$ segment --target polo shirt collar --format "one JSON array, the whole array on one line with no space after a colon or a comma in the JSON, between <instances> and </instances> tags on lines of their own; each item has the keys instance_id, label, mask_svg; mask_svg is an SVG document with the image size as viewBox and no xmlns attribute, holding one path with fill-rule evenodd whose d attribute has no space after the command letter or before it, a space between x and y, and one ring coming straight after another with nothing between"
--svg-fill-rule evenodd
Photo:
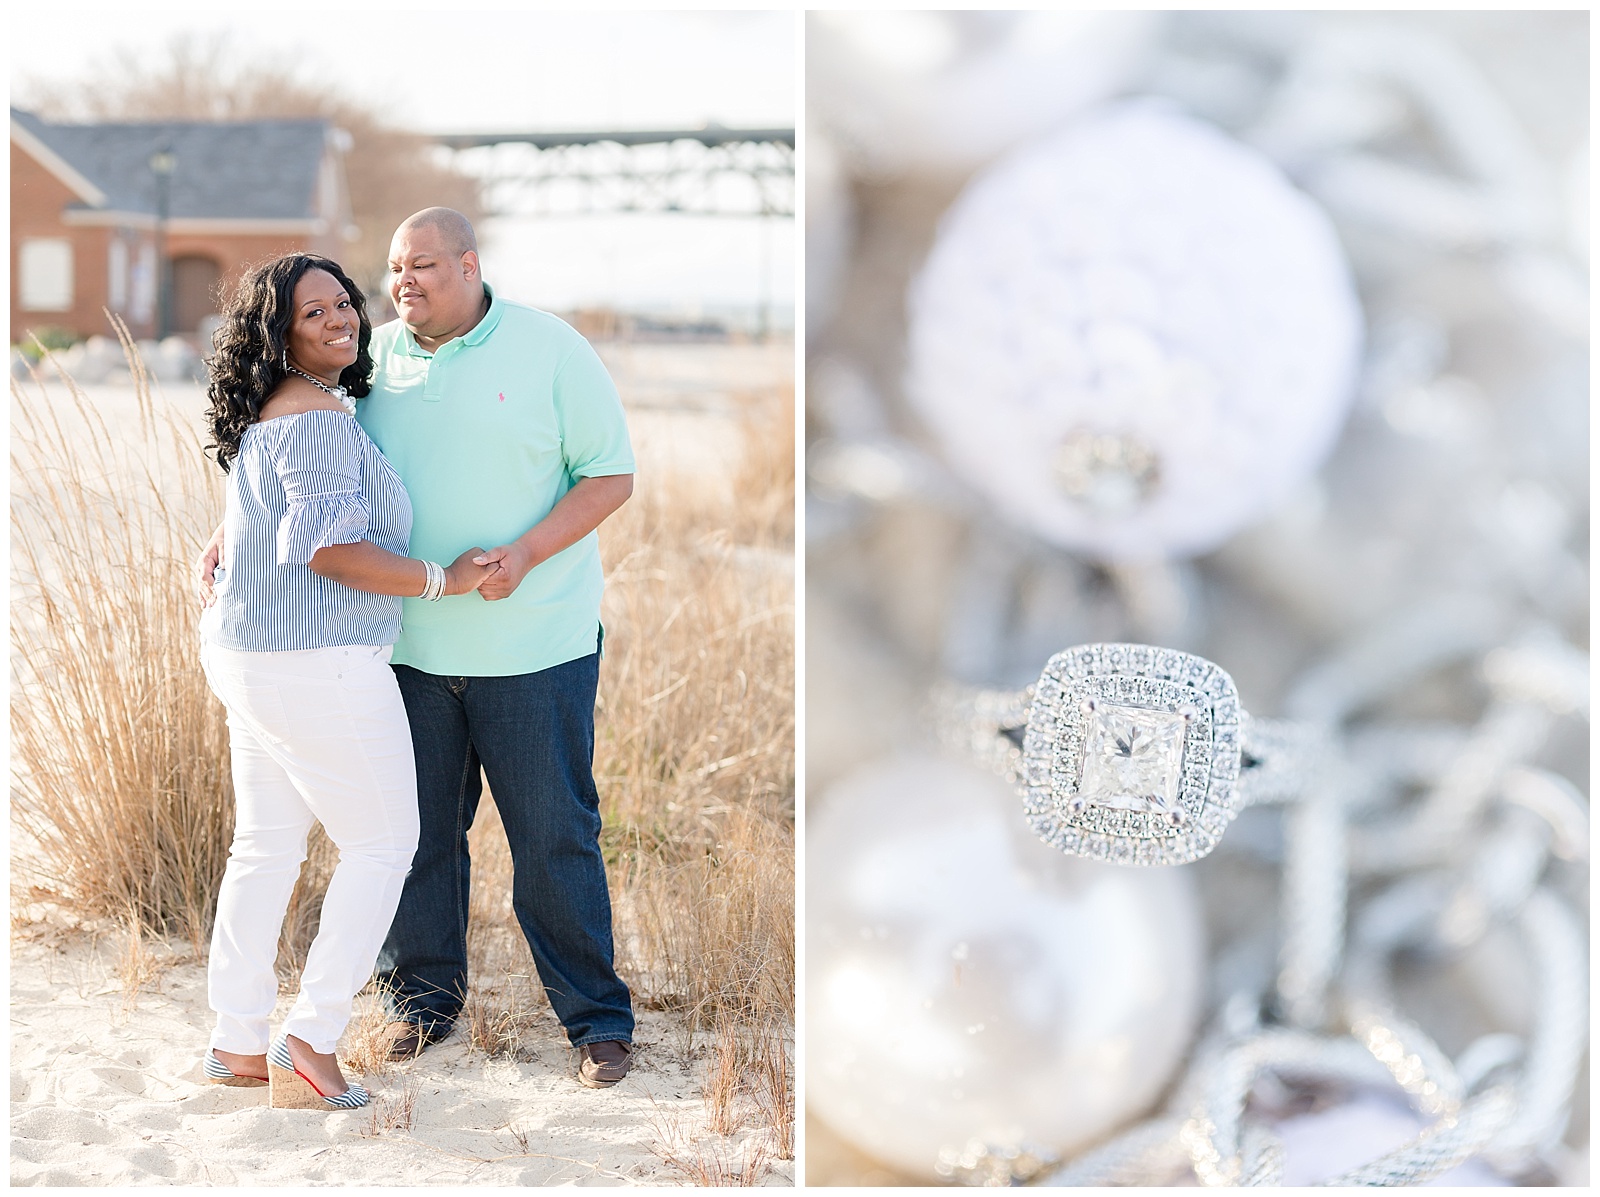
<instances>
[{"instance_id":1,"label":"polo shirt collar","mask_svg":"<svg viewBox=\"0 0 1600 1197\"><path fill-rule=\"evenodd\" d=\"M467 346L474 346L482 343L496 329L503 313L503 304L494 293L490 285L485 282L482 287L489 300L489 308L482 319L465 335L457 339ZM418 345L414 333L402 323L403 336L408 356L428 358L434 355Z\"/></svg>"},{"instance_id":2,"label":"polo shirt collar","mask_svg":"<svg viewBox=\"0 0 1600 1197\"><path fill-rule=\"evenodd\" d=\"M485 282L482 287L489 300L489 307L483 318L466 334L461 339L465 345L476 345L482 343L493 331L500 321L503 311L503 305L495 295L491 287Z\"/></svg>"}]
</instances>

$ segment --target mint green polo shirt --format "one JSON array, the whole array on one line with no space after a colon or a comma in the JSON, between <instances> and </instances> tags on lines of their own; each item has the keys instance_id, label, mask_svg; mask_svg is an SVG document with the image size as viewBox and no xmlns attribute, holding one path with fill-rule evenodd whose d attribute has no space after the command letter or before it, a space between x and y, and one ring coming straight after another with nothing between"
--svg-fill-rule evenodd
<instances>
[{"instance_id":1,"label":"mint green polo shirt","mask_svg":"<svg viewBox=\"0 0 1600 1197\"><path fill-rule=\"evenodd\" d=\"M491 307L476 327L429 354L398 318L374 331L370 348L375 365L371 394L359 402L358 420L396 470L410 495L414 516L409 555L448 564L467 548L507 545L543 519L580 477L632 474L635 466L618 392L593 348L579 333L554 315L496 297L486 285ZM596 652L603 577L596 533L592 533L532 569L510 597L491 602L473 594L430 602L406 597L392 661L438 675L501 676L535 672Z\"/></svg>"}]
</instances>

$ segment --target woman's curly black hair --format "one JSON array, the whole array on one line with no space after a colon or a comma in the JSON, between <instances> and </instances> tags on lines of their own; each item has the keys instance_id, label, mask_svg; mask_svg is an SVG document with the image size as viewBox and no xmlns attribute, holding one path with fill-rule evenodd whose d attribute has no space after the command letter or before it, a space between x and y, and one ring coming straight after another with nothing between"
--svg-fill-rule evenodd
<instances>
[{"instance_id":1,"label":"woman's curly black hair","mask_svg":"<svg viewBox=\"0 0 1600 1197\"><path fill-rule=\"evenodd\" d=\"M245 429L255 422L268 398L287 376L284 366L286 335L294 316L293 290L304 275L313 270L327 271L348 294L359 321L357 360L340 374L339 383L358 399L369 394L373 362L369 349L372 331L363 293L335 262L315 254L293 253L253 266L234 290L213 339L213 356L206 360L209 372L207 422L214 441L207 445L225 474L236 457Z\"/></svg>"}]
</instances>

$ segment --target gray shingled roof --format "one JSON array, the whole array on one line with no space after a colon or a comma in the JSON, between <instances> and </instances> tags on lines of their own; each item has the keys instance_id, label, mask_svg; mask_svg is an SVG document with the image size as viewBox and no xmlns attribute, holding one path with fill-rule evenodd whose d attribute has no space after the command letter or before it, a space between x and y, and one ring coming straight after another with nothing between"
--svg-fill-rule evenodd
<instances>
[{"instance_id":1,"label":"gray shingled roof","mask_svg":"<svg viewBox=\"0 0 1600 1197\"><path fill-rule=\"evenodd\" d=\"M156 212L156 182L148 164L151 156L166 145L178 158L171 184L169 215L174 218L307 219L316 216L316 182L330 124L322 119L292 119L237 122L189 122L54 124L14 108L10 116L108 195L107 206L120 211Z\"/></svg>"}]
</instances>

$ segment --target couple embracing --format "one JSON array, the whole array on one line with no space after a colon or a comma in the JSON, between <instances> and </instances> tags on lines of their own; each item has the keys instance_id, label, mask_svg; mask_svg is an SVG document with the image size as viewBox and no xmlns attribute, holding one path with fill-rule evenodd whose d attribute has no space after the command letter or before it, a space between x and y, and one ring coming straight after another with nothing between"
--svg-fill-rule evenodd
<instances>
[{"instance_id":1,"label":"couple embracing","mask_svg":"<svg viewBox=\"0 0 1600 1197\"><path fill-rule=\"evenodd\" d=\"M551 1003L580 1059L579 1080L595 1088L617 1083L629 1069L633 1020L629 992L616 973L592 762L602 579L595 529L631 495L634 464L618 394L592 347L559 318L497 297L482 279L474 232L461 213L430 207L404 221L391 242L388 281L399 319L374 332L358 286L330 259L293 253L255 268L239 285L213 343L208 416L216 458L229 477L226 517L200 560L202 666L228 713L237 825L219 895L207 986L217 1021L202 1067L206 1078L227 1085L270 1083L273 1106L337 1109L365 1105L367 1092L344 1078L334 1053L358 992L375 973L390 1014L383 1047L391 1059L409 1059L448 1034L466 999L470 829L486 774L514 859L513 906ZM293 1008L272 1038L277 940L314 820L339 851Z\"/></svg>"}]
</instances>

